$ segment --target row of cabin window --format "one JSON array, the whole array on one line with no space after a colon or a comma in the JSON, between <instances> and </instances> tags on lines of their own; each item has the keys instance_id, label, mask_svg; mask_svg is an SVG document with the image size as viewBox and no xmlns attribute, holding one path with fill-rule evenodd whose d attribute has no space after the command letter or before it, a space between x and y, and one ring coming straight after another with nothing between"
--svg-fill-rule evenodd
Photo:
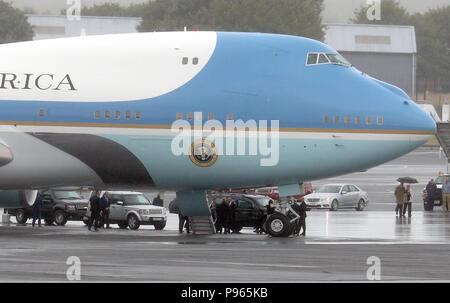
<instances>
[{"instance_id":1,"label":"row of cabin window","mask_svg":"<svg viewBox=\"0 0 450 303\"><path fill-rule=\"evenodd\" d=\"M188 112L187 114L186 112L186 120L191 121L192 121L194 116L192 112ZM176 114L176 119L178 120L182 120L184 117L183 113L179 112L177 113ZM229 120L234 120L234 116L232 113L228 113L226 119ZM214 113L208 113L208 120L214 120ZM200 113L200 115L199 119L202 120L202 113Z\"/></svg>"},{"instance_id":2,"label":"row of cabin window","mask_svg":"<svg viewBox=\"0 0 450 303\"><path fill-rule=\"evenodd\" d=\"M112 112L107 110L107 111L104 112L104 118L109 119L112 117ZM101 112L100 110L96 110L94 113L95 120L96 119L100 119L101 117ZM120 119L121 117L121 111L115 111L114 114L114 118L116 119ZM142 113L140 112L135 112L134 118L138 120L142 118ZM125 119L131 119L132 115L131 111L126 111L125 114ZM44 117L45 115L45 110L43 109L39 109L38 115L40 116L38 117Z\"/></svg>"},{"instance_id":3,"label":"row of cabin window","mask_svg":"<svg viewBox=\"0 0 450 303\"><path fill-rule=\"evenodd\" d=\"M373 117L369 116L367 116L365 120L365 124L370 125L371 125L375 122L374 121ZM354 124L358 125L363 123L362 121L362 117L358 116L357 115L354 119ZM382 116L377 116L376 119L376 124L379 125L383 125L384 121ZM337 124L341 123L341 116L334 116L333 119L333 124ZM345 124L351 124L351 122L352 118L349 116L345 116L343 120ZM330 123L331 118L327 115L325 115L324 118L324 123L326 124Z\"/></svg>"},{"instance_id":4,"label":"row of cabin window","mask_svg":"<svg viewBox=\"0 0 450 303\"><path fill-rule=\"evenodd\" d=\"M189 58L187 57L183 57L182 59L182 63L183 65L187 65L189 62ZM199 62L199 58L195 57L193 58L192 59L192 63L193 65L197 65Z\"/></svg>"},{"instance_id":5,"label":"row of cabin window","mask_svg":"<svg viewBox=\"0 0 450 303\"><path fill-rule=\"evenodd\" d=\"M106 111L104 111L104 118L109 119L114 115L115 120L116 119L120 119L122 114L121 111L116 111L112 112L108 110ZM142 117L142 113L138 111L134 113L134 118L138 120L140 120ZM95 120L96 119L100 119L101 117L101 112L100 110L96 110L94 113ZM130 111L126 111L125 114L125 119L131 119L132 117L132 112Z\"/></svg>"}]
</instances>

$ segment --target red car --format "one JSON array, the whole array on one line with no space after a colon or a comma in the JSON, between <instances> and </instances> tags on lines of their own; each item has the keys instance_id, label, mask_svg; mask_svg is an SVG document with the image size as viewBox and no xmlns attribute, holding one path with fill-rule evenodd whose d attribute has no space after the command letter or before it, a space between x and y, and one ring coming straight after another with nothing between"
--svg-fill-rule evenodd
<instances>
[{"instance_id":1,"label":"red car","mask_svg":"<svg viewBox=\"0 0 450 303\"><path fill-rule=\"evenodd\" d=\"M279 194L278 187L262 187L264 188L259 188L255 190L255 194L258 195L263 195L275 200L279 199ZM296 195L292 197L297 201L298 201L302 202L305 195L307 195L313 192L312 184L307 182L303 184L303 190L304 194Z\"/></svg>"}]
</instances>

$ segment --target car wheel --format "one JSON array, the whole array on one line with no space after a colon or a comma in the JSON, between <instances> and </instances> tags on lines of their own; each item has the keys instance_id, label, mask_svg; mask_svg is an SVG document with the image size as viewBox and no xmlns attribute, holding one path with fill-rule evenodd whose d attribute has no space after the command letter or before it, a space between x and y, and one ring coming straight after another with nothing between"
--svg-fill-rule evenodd
<instances>
[{"instance_id":1,"label":"car wheel","mask_svg":"<svg viewBox=\"0 0 450 303\"><path fill-rule=\"evenodd\" d=\"M16 212L16 218L17 222L21 224L25 224L27 222L28 218L24 209L18 209Z\"/></svg>"},{"instance_id":2,"label":"car wheel","mask_svg":"<svg viewBox=\"0 0 450 303\"><path fill-rule=\"evenodd\" d=\"M338 210L339 206L339 204L337 200L333 200L331 204L330 210L333 211L334 211Z\"/></svg>"},{"instance_id":3,"label":"car wheel","mask_svg":"<svg viewBox=\"0 0 450 303\"><path fill-rule=\"evenodd\" d=\"M60 210L58 210L55 212L54 219L55 217L55 222L57 225L64 226L67 222L67 216L64 211Z\"/></svg>"},{"instance_id":4,"label":"car wheel","mask_svg":"<svg viewBox=\"0 0 450 303\"><path fill-rule=\"evenodd\" d=\"M52 225L54 222L54 220L52 219L44 219L45 224L48 225Z\"/></svg>"},{"instance_id":5,"label":"car wheel","mask_svg":"<svg viewBox=\"0 0 450 303\"><path fill-rule=\"evenodd\" d=\"M360 199L357 206L356 210L359 211L363 211L365 206L365 203L363 199Z\"/></svg>"},{"instance_id":6,"label":"car wheel","mask_svg":"<svg viewBox=\"0 0 450 303\"><path fill-rule=\"evenodd\" d=\"M289 236L292 232L293 226L289 221L287 217L281 214L272 214L267 220L265 224L265 228L268 234L269 233L271 236L276 237L285 237Z\"/></svg>"},{"instance_id":7,"label":"car wheel","mask_svg":"<svg viewBox=\"0 0 450 303\"><path fill-rule=\"evenodd\" d=\"M166 221L162 222L157 222L154 224L155 230L162 230L164 229L166 225Z\"/></svg>"},{"instance_id":8,"label":"car wheel","mask_svg":"<svg viewBox=\"0 0 450 303\"><path fill-rule=\"evenodd\" d=\"M127 222L119 222L118 225L120 229L127 229L128 227Z\"/></svg>"},{"instance_id":9,"label":"car wheel","mask_svg":"<svg viewBox=\"0 0 450 303\"><path fill-rule=\"evenodd\" d=\"M129 228L133 230L137 230L140 226L140 223L138 217L134 214L130 214L127 219L127 224Z\"/></svg>"}]
</instances>

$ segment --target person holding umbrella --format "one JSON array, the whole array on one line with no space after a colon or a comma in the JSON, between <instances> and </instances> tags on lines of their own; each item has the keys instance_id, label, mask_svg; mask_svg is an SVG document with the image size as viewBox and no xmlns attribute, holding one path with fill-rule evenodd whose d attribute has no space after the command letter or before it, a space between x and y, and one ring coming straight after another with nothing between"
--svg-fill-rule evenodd
<instances>
[{"instance_id":1,"label":"person holding umbrella","mask_svg":"<svg viewBox=\"0 0 450 303\"><path fill-rule=\"evenodd\" d=\"M396 216L398 213L399 217L403 216L403 208L405 196L405 193L406 191L403 185L403 182L402 182L396 187L395 191L396 203L397 203L396 210Z\"/></svg>"},{"instance_id":2,"label":"person holding umbrella","mask_svg":"<svg viewBox=\"0 0 450 303\"><path fill-rule=\"evenodd\" d=\"M408 210L408 216L411 217L412 205L412 195L410 185L407 185L404 196L403 212L401 213L404 217L406 213L407 208ZM418 183L418 182L415 178L407 177L401 177L403 178L398 178L397 181L403 184L404 183ZM396 209L397 210L398 206Z\"/></svg>"},{"instance_id":3,"label":"person holding umbrella","mask_svg":"<svg viewBox=\"0 0 450 303\"><path fill-rule=\"evenodd\" d=\"M408 208L408 217L411 217L412 207L412 195L410 187L410 185L407 185L405 193L405 200L403 208L403 215L404 217L407 210Z\"/></svg>"}]
</instances>

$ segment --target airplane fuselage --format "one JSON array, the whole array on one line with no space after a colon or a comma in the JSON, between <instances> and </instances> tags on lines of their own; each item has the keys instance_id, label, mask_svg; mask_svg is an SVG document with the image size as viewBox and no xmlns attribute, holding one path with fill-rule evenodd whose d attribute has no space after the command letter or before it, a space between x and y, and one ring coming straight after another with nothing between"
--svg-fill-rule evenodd
<instances>
[{"instance_id":1,"label":"airplane fuselage","mask_svg":"<svg viewBox=\"0 0 450 303\"><path fill-rule=\"evenodd\" d=\"M13 156L0 167L0 189L35 188L65 185L87 185L102 188L114 187L139 189L153 187L175 190L244 187L293 184L364 170L400 156L422 145L435 133L435 122L399 89L374 79L347 65L326 63L308 64L308 53L335 54L335 50L317 41L298 37L268 34L197 32L172 32L97 36L19 43L0 46L0 123L0 142ZM278 155L262 153L258 144L256 154L248 151L252 139L246 138L246 153L216 154L214 160L174 154L172 143L178 133L172 130L173 123L182 119L194 127L196 113L201 113L201 125L213 120L226 127L227 121L256 121L258 135L261 130L260 121L266 121L270 131L274 129L272 121L278 121ZM261 165L263 159L274 160L268 165Z\"/></svg>"}]
</instances>

